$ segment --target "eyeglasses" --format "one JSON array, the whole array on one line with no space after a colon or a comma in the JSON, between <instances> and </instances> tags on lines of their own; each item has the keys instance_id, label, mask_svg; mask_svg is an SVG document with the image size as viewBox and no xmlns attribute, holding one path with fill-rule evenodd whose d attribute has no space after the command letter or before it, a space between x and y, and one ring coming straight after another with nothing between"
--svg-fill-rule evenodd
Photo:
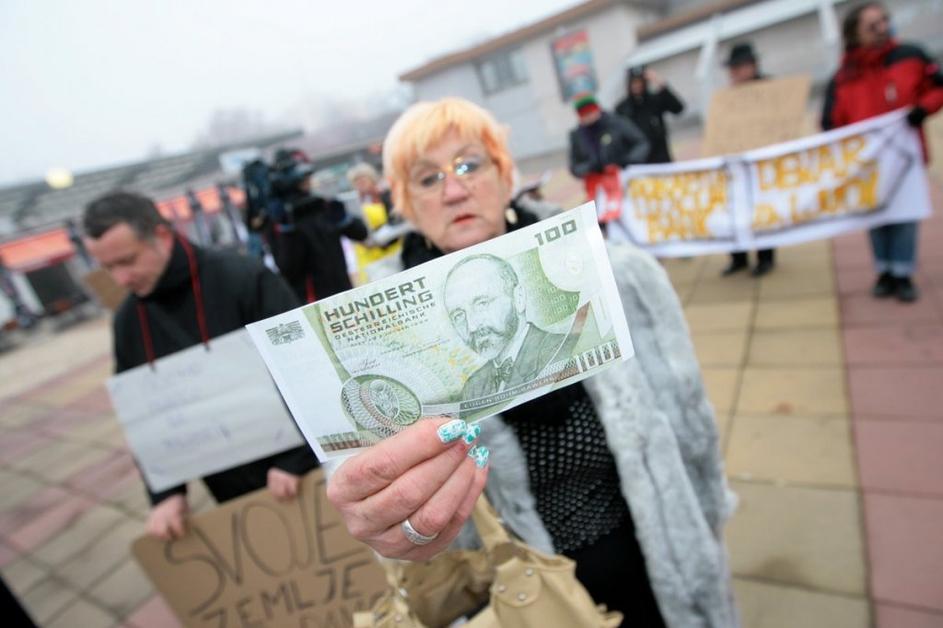
<instances>
[{"instance_id":1,"label":"eyeglasses","mask_svg":"<svg viewBox=\"0 0 943 628\"><path fill-rule=\"evenodd\" d=\"M492 163L489 157L485 155L471 154L459 156L453 159L451 164L443 168L433 171L424 168L408 180L415 193L422 195L433 195L441 192L448 173L453 173L460 181L471 181Z\"/></svg>"}]
</instances>

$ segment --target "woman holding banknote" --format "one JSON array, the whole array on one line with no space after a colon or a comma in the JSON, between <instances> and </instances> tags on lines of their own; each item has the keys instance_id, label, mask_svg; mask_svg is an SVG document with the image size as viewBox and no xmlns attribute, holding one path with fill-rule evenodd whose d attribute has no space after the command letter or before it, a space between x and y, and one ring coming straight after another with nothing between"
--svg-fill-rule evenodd
<instances>
[{"instance_id":1,"label":"woman holding banknote","mask_svg":"<svg viewBox=\"0 0 943 628\"><path fill-rule=\"evenodd\" d=\"M453 546L483 489L507 526L533 547L570 556L577 562L577 576L597 602L624 613L626 626L736 626L721 530L734 502L724 480L715 424L678 300L663 270L649 254L626 246L612 246L608 251L631 330L636 357L584 381L544 395L475 425L440 417L420 422L343 463L329 481L328 496L343 516L351 533L386 557L423 561ZM395 123L384 144L384 169L390 180L395 205L418 230L404 241L402 267L411 267L536 222L535 216L511 204L513 165L502 129L488 112L462 99L416 103ZM463 285L444 298L461 304L466 343L487 358L491 347L532 342L535 356L553 338L514 316L514 277L497 261L476 255L462 271ZM482 390L512 376L518 365L487 362L468 382Z\"/></svg>"}]
</instances>

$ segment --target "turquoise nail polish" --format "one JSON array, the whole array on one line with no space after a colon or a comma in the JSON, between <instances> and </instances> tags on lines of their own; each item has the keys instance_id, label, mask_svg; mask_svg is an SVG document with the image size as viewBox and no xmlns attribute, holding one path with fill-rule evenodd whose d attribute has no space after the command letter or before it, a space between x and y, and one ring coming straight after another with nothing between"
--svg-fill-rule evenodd
<instances>
[{"instance_id":1,"label":"turquoise nail polish","mask_svg":"<svg viewBox=\"0 0 943 628\"><path fill-rule=\"evenodd\" d=\"M466 444L470 445L477 439L481 432L481 428L479 424L475 424L468 427L468 429L463 438Z\"/></svg>"},{"instance_id":2,"label":"turquoise nail polish","mask_svg":"<svg viewBox=\"0 0 943 628\"><path fill-rule=\"evenodd\" d=\"M468 428L467 423L463 420L459 419L455 419L440 426L437 430L437 434L440 440L444 443L449 443L465 435Z\"/></svg>"},{"instance_id":3,"label":"turquoise nail polish","mask_svg":"<svg viewBox=\"0 0 943 628\"><path fill-rule=\"evenodd\" d=\"M468 456L472 458L479 469L483 468L487 465L490 453L489 449L487 447L479 445L471 448L468 453Z\"/></svg>"}]
</instances>

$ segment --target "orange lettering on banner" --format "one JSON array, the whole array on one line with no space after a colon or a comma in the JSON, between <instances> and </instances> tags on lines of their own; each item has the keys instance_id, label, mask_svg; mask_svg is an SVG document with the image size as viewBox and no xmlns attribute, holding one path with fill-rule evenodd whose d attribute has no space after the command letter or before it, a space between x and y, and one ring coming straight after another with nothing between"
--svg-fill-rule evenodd
<instances>
[{"instance_id":1,"label":"orange lettering on banner","mask_svg":"<svg viewBox=\"0 0 943 628\"><path fill-rule=\"evenodd\" d=\"M627 193L634 207L636 217L646 222L649 245L668 241L702 239L711 237L707 221L715 211L724 209L727 204L729 179L725 170L708 171L636 178L629 182Z\"/></svg>"},{"instance_id":2,"label":"orange lettering on banner","mask_svg":"<svg viewBox=\"0 0 943 628\"><path fill-rule=\"evenodd\" d=\"M878 204L878 164L876 160L863 160L863 154L868 143L865 135L856 135L831 144L756 162L757 186L760 197L754 209L752 228L759 233L787 226L803 224L825 217L864 213L876 209Z\"/></svg>"},{"instance_id":3,"label":"orange lettering on banner","mask_svg":"<svg viewBox=\"0 0 943 628\"><path fill-rule=\"evenodd\" d=\"M866 145L866 138L862 135L856 135L835 143L756 162L759 189L761 192L779 190L792 190L805 185L816 184L827 174L836 179L843 179L862 165L861 154Z\"/></svg>"},{"instance_id":4,"label":"orange lettering on banner","mask_svg":"<svg viewBox=\"0 0 943 628\"><path fill-rule=\"evenodd\" d=\"M782 222L773 205L768 203L760 203L755 207L754 216L752 223L752 228L757 231L771 230L780 227Z\"/></svg>"},{"instance_id":5,"label":"orange lettering on banner","mask_svg":"<svg viewBox=\"0 0 943 628\"><path fill-rule=\"evenodd\" d=\"M825 215L830 214L863 213L877 208L879 202L878 195L878 172L876 162L866 162L862 167L862 173L834 188L826 188L818 191L818 203L819 213Z\"/></svg>"}]
</instances>

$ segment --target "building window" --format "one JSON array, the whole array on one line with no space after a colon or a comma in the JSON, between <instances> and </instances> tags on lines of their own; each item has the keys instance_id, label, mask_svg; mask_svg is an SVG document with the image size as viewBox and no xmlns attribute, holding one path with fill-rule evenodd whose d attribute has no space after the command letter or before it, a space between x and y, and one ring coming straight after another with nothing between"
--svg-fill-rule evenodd
<instances>
[{"instance_id":1,"label":"building window","mask_svg":"<svg viewBox=\"0 0 943 628\"><path fill-rule=\"evenodd\" d=\"M481 61L476 64L478 74L483 90L487 94L492 94L525 83L528 79L523 56L520 49L514 49L493 55Z\"/></svg>"}]
</instances>

